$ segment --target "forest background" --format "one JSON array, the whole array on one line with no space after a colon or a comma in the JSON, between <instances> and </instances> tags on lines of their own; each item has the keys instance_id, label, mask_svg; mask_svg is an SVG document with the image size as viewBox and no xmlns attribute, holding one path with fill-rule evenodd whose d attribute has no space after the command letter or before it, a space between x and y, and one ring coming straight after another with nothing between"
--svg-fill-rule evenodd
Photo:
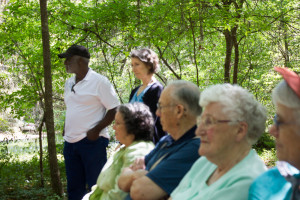
<instances>
[{"instance_id":1,"label":"forest background","mask_svg":"<svg viewBox=\"0 0 300 200\"><path fill-rule=\"evenodd\" d=\"M271 124L274 111L270 97L272 89L282 78L272 70L274 66L286 66L299 73L300 65L300 2L293 0L80 0L39 0L0 0L0 130L0 134L11 134L17 130L13 128L20 118L25 122L33 122L38 128L36 132L40 134L40 138L36 143L31 141L18 143L16 139L7 137L0 144L0 199L65 199L65 175L62 154L62 143L61 134L63 127L65 109L63 99L64 81L70 76L65 71L63 61L56 56L73 44L80 44L89 48L91 55L91 68L108 77L114 86L121 102L128 103L129 91L140 83L135 79L131 70L129 54L131 50L144 47L152 48L160 57L161 70L155 76L165 85L169 80L182 79L194 82L202 90L210 85L227 82L247 88L268 110L267 126ZM274 165L274 141L266 132L254 147L270 166ZM42 34L41 16L43 16L42 3L48 7L45 13L49 36L48 40L50 48L48 53L43 49ZM45 113L49 97L53 111L53 133L42 126L46 120ZM45 76L45 53L51 63L51 76ZM51 82L51 91L47 90L47 81ZM43 132L48 132L43 141ZM36 149L32 148L33 144L37 145ZM111 132L113 142L113 131Z\"/></svg>"}]
</instances>

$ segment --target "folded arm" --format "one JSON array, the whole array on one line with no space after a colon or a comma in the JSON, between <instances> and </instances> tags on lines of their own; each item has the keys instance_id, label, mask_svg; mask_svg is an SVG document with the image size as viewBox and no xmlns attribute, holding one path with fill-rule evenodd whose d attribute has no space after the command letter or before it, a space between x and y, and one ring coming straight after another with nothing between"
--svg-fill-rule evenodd
<instances>
[{"instance_id":1,"label":"folded arm","mask_svg":"<svg viewBox=\"0 0 300 200\"><path fill-rule=\"evenodd\" d=\"M134 180L130 189L130 195L133 200L143 200L162 199L169 194L167 194L167 193L154 182L149 178L147 176L143 176Z\"/></svg>"}]
</instances>

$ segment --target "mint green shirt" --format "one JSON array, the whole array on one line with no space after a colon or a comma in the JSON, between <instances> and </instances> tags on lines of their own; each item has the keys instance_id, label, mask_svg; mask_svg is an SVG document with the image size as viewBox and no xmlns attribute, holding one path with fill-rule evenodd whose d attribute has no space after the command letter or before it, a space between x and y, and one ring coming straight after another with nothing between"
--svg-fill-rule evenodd
<instances>
[{"instance_id":1,"label":"mint green shirt","mask_svg":"<svg viewBox=\"0 0 300 200\"><path fill-rule=\"evenodd\" d=\"M120 200L125 199L128 193L121 190L118 186L118 179L123 169L130 166L134 161L137 158L143 157L147 154L154 148L154 144L151 142L138 141L131 144L130 146L126 147L123 144L120 148L107 162L103 168L99 176L97 181L97 185L93 186L92 191L89 198L91 200ZM86 195L83 199L87 199Z\"/></svg>"},{"instance_id":2,"label":"mint green shirt","mask_svg":"<svg viewBox=\"0 0 300 200\"><path fill-rule=\"evenodd\" d=\"M215 182L208 186L206 182L211 175L216 170L217 166L209 161L203 156L198 159L193 165L189 172L183 178L178 186L171 194L172 200L240 200L248 200L248 191L251 184L255 178L267 170L266 166L254 150L251 150L247 156L232 168Z\"/></svg>"}]
</instances>

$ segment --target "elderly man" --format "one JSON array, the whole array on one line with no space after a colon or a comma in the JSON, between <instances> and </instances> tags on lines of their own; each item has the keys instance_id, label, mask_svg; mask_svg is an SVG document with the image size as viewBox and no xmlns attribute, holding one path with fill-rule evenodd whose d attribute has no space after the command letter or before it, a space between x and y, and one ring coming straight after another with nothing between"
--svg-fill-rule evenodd
<instances>
[{"instance_id":1,"label":"elderly man","mask_svg":"<svg viewBox=\"0 0 300 200\"><path fill-rule=\"evenodd\" d=\"M66 52L58 55L61 58L65 58L66 72L76 74L65 82L65 93L66 115L64 131L64 154L67 178L67 188L69 200L74 200L81 199L87 191L86 184L89 188L94 185L101 170L107 159L106 150L109 140L108 131L106 127L111 124L115 116L116 108L119 104L117 96L113 87L107 78L97 73L88 67L89 63L90 55L86 47L76 45L72 45Z\"/></svg>"},{"instance_id":2,"label":"elderly man","mask_svg":"<svg viewBox=\"0 0 300 200\"><path fill-rule=\"evenodd\" d=\"M159 141L154 150L142 159L138 159L131 167L124 170L118 182L121 189L127 192L130 192L130 196L128 195L127 199L139 199L143 200L152 199L161 199L167 197L179 183L182 178L190 168L194 162L200 156L196 153L200 143L199 138L195 138L196 122L197 116L201 114L201 108L198 104L200 92L197 86L192 83L183 80L179 80L170 83L163 91L158 102L156 114L160 117L163 130L169 133L169 135L165 136Z\"/></svg>"},{"instance_id":3,"label":"elderly man","mask_svg":"<svg viewBox=\"0 0 300 200\"><path fill-rule=\"evenodd\" d=\"M275 67L275 70L279 72L284 78L275 88L272 94L272 98L276 108L276 113L274 119L274 125L269 129L270 134L274 136L276 140L276 144L277 156L280 161L277 162L277 167L275 167L266 172L255 180L250 189L249 194L249 200L300 200L300 122L300 77L295 73L286 68L279 68Z\"/></svg>"}]
</instances>

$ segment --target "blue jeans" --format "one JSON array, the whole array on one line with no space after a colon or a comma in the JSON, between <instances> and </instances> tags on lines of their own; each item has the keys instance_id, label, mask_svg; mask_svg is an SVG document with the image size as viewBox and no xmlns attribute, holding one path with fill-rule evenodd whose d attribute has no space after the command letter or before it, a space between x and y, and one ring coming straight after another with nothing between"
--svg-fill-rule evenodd
<instances>
[{"instance_id":1,"label":"blue jeans","mask_svg":"<svg viewBox=\"0 0 300 200\"><path fill-rule=\"evenodd\" d=\"M92 186L96 184L97 179L103 167L107 160L106 148L108 145L109 140L103 137L99 137L96 141L91 141L85 138L76 143L72 143L64 142L64 154L66 171L67 179L67 184L68 200L81 200L84 195L90 190Z\"/></svg>"}]
</instances>

